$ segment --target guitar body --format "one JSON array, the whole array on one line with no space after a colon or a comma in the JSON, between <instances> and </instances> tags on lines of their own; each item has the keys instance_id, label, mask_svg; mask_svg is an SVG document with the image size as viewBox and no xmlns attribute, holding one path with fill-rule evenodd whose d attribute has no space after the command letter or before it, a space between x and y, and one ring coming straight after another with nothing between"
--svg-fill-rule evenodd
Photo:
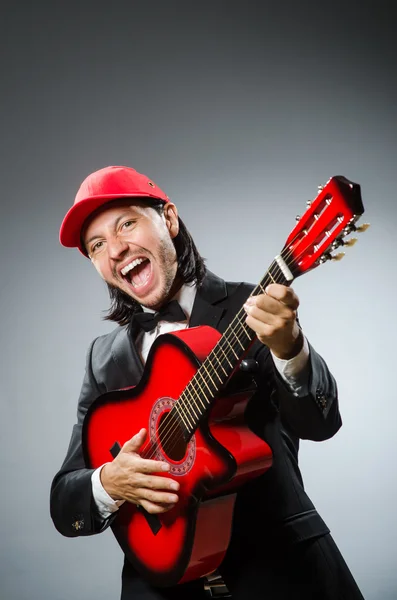
<instances>
[{"instance_id":1,"label":"guitar body","mask_svg":"<svg viewBox=\"0 0 397 600\"><path fill-rule=\"evenodd\" d=\"M142 457L168 461L171 466L170 472L161 476L174 478L180 483L179 500L171 510L159 515L150 515L143 509L127 502L121 506L113 527L117 540L128 558L139 572L154 585L169 586L195 579L214 571L222 561L229 543L236 490L244 482L263 473L271 466L272 457L270 447L249 429L244 421L244 412L252 391L217 398L188 442L183 439L181 426L174 420L166 426L164 420L204 360L220 339L220 333L206 325L160 336L153 345L140 382L137 386L104 394L90 406L83 425L83 449L87 467L96 468L112 459L124 443L143 427L148 430L148 438L141 453ZM181 420L189 419L188 414L184 415L182 402Z\"/></svg>"}]
</instances>

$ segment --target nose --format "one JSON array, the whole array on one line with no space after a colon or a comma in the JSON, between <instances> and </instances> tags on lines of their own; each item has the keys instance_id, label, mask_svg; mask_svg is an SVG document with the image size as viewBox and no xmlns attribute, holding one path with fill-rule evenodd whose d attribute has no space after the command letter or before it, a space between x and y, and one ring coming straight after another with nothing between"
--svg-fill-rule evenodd
<instances>
[{"instance_id":1,"label":"nose","mask_svg":"<svg viewBox=\"0 0 397 600\"><path fill-rule=\"evenodd\" d=\"M116 236L111 238L111 239L107 241L107 249L109 257L116 260L122 256L128 248L128 242Z\"/></svg>"}]
</instances>

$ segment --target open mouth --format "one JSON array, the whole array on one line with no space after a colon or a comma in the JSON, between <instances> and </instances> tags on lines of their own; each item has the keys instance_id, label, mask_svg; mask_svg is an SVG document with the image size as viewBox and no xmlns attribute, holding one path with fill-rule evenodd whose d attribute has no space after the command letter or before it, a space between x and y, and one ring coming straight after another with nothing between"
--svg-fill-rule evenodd
<instances>
[{"instance_id":1,"label":"open mouth","mask_svg":"<svg viewBox=\"0 0 397 600\"><path fill-rule=\"evenodd\" d=\"M120 271L123 278L125 280L135 289L138 289L144 286L148 281L150 277L152 270L150 260L145 257L138 257L133 260Z\"/></svg>"}]
</instances>

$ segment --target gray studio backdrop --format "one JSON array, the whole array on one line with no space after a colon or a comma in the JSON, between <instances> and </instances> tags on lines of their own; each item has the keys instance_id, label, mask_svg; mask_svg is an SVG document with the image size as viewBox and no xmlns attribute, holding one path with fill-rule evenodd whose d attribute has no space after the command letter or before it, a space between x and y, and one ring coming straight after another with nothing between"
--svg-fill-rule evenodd
<instances>
[{"instance_id":1,"label":"gray studio backdrop","mask_svg":"<svg viewBox=\"0 0 397 600\"><path fill-rule=\"evenodd\" d=\"M367 600L390 600L397 597L396 542L396 373L395 193L397 100L393 2L304 3L282 2L25 2L7 2L2 13L1 254L1 460L0 600L106 600L119 597L121 553L110 532L94 538L66 539L57 534L48 515L49 485L66 452L84 370L86 349L93 338L114 328L100 319L108 305L106 288L85 257L58 244L58 229L80 183L89 172L110 164L127 164L151 176L173 199L212 271L232 280L258 281L282 245L306 203L332 174L342 174L360 183L370 229L341 263L327 264L294 283L301 300L300 319L308 338L327 360L338 381L344 427L327 443L302 443L301 465L308 492L333 533Z\"/></svg>"}]
</instances>

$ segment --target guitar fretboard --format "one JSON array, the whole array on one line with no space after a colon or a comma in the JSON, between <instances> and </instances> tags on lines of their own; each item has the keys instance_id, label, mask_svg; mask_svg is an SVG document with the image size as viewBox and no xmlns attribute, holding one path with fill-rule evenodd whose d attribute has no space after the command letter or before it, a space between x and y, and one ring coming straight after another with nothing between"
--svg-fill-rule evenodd
<instances>
[{"instance_id":1,"label":"guitar fretboard","mask_svg":"<svg viewBox=\"0 0 397 600\"><path fill-rule=\"evenodd\" d=\"M201 365L194 376L184 390L171 411L173 418L177 418L185 433L186 442L191 437L206 414L212 403L238 366L242 358L248 349L255 340L256 334L245 322L247 314L242 306L237 314L213 349ZM294 278L284 259L280 256L276 258L262 279L252 292L251 297L265 292L266 287L271 283L279 283L285 285L290 285Z\"/></svg>"}]
</instances>

